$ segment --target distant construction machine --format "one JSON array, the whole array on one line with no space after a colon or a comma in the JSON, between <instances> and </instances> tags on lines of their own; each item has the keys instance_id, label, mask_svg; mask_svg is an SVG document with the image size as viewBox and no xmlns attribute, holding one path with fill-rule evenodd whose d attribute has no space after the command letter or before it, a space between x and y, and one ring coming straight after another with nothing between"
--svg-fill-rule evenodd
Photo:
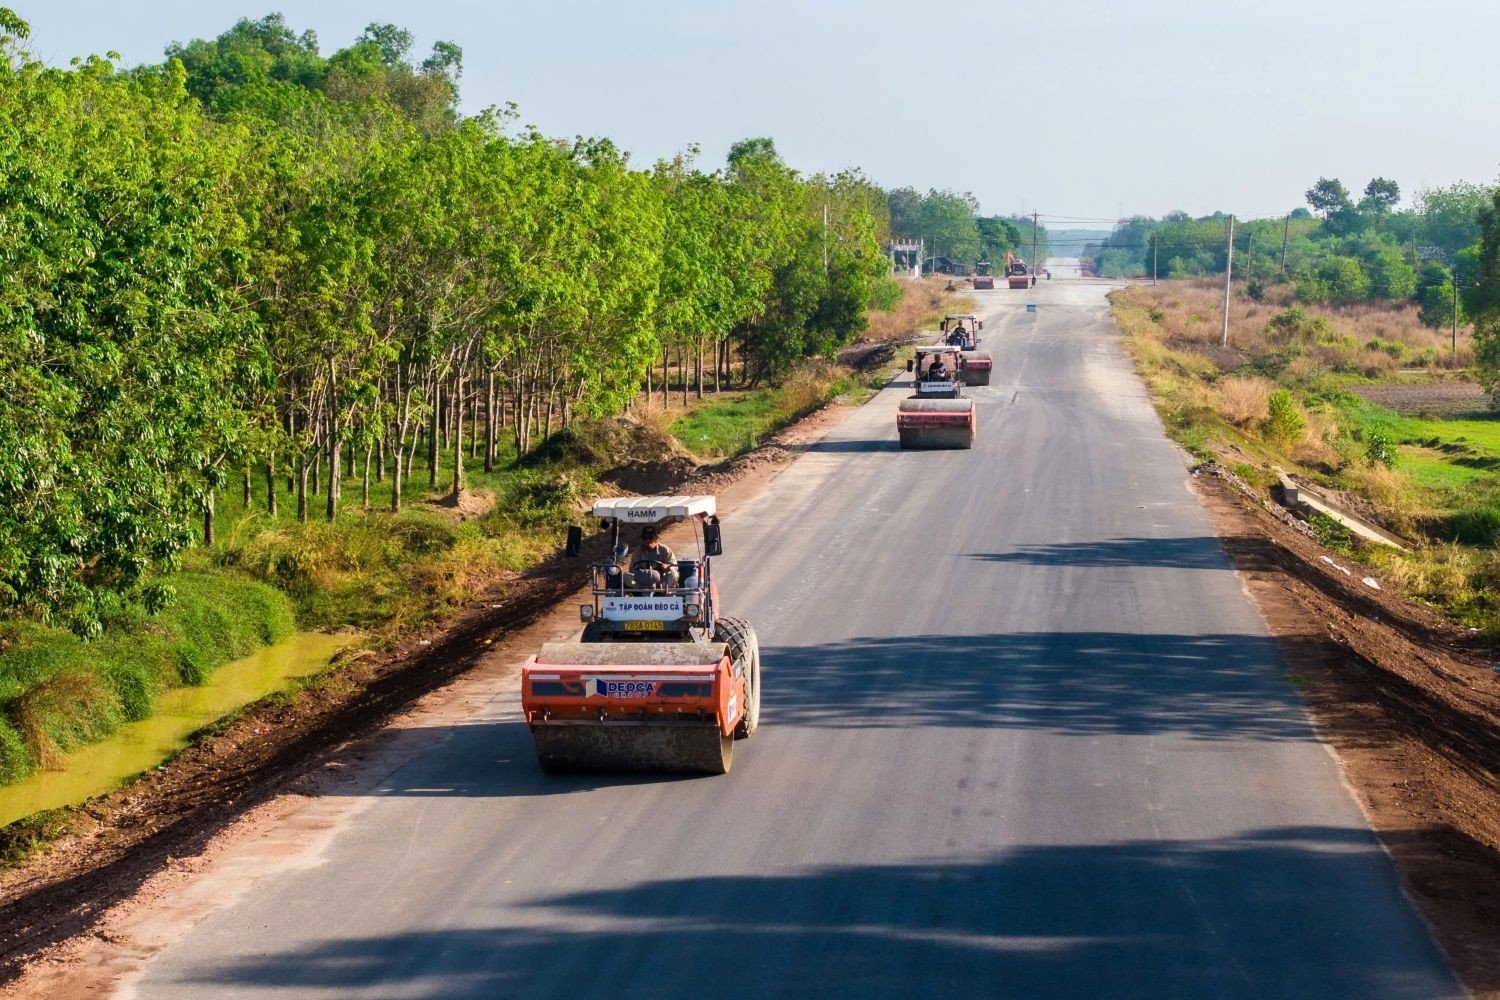
<instances>
[{"instance_id":1,"label":"distant construction machine","mask_svg":"<svg viewBox=\"0 0 1500 1000\"><path fill-rule=\"evenodd\" d=\"M1024 260L1008 252L1005 272L1007 279L1008 287L1012 289L1024 289L1030 287L1032 280L1027 266Z\"/></svg>"},{"instance_id":2,"label":"distant construction machine","mask_svg":"<svg viewBox=\"0 0 1500 1000\"><path fill-rule=\"evenodd\" d=\"M992 272L992 264L988 261L980 261L975 264L974 274L972 278L972 287L976 290L994 290L994 278Z\"/></svg>"},{"instance_id":3,"label":"distant construction machine","mask_svg":"<svg viewBox=\"0 0 1500 1000\"><path fill-rule=\"evenodd\" d=\"M908 361L907 368L914 373L914 395L899 402L896 427L902 449L972 449L976 428L976 413L973 401L963 396L965 356L956 346L940 344L917 348L914 359ZM987 368L982 375L984 385L990 380Z\"/></svg>"},{"instance_id":4,"label":"distant construction machine","mask_svg":"<svg viewBox=\"0 0 1500 1000\"><path fill-rule=\"evenodd\" d=\"M752 735L758 727L760 704L759 646L754 629L742 619L720 615L717 588L712 577L711 560L723 552L714 496L647 496L596 500L592 512L609 534L612 558L592 565L592 602L579 606L583 630L572 642L547 642L522 667L522 708L534 738L539 765L549 773L581 770L650 771L720 774L730 771L735 740ZM641 546L632 555L620 538L622 524L654 529L683 521L693 526L697 552L694 558L669 559L670 551ZM572 557L581 553L582 530L569 529L567 551Z\"/></svg>"}]
</instances>

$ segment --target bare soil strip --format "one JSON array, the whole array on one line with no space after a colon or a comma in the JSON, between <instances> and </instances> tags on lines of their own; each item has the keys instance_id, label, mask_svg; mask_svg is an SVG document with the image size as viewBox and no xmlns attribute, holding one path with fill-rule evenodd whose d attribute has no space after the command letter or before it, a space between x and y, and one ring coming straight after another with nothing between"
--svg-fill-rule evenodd
<instances>
[{"instance_id":1,"label":"bare soil strip","mask_svg":"<svg viewBox=\"0 0 1500 1000\"><path fill-rule=\"evenodd\" d=\"M1500 999L1500 674L1491 669L1494 648L1488 639L1451 624L1437 612L1363 583L1373 573L1346 558L1331 556L1216 469L1206 468L1193 481L1229 553L1281 649L1292 681L1302 690L1321 734L1335 748L1349 785L1396 863L1406 887L1467 986L1480 998Z\"/></svg>"}]
</instances>

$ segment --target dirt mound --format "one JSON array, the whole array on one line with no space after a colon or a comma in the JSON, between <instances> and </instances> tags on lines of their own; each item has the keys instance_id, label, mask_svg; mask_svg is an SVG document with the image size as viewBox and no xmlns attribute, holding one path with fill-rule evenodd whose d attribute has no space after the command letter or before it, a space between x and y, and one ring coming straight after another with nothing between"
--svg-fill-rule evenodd
<instances>
[{"instance_id":1,"label":"dirt mound","mask_svg":"<svg viewBox=\"0 0 1500 1000\"><path fill-rule=\"evenodd\" d=\"M644 494L653 494L670 492L694 474L698 467L695 461L686 457L678 457L661 461L631 464L612 469L600 477L602 481L608 482L628 492Z\"/></svg>"},{"instance_id":2,"label":"dirt mound","mask_svg":"<svg viewBox=\"0 0 1500 1000\"><path fill-rule=\"evenodd\" d=\"M490 490L472 491L465 489L456 498L451 496L427 505L432 510L456 521L468 520L480 517L492 510L496 504L495 494Z\"/></svg>"},{"instance_id":3,"label":"dirt mound","mask_svg":"<svg viewBox=\"0 0 1500 1000\"><path fill-rule=\"evenodd\" d=\"M648 494L669 491L691 476L698 469L698 463L673 436L656 423L627 415L594 421L580 421L553 435L531 451L525 461L527 465L565 464L605 470L598 474L597 479L627 492Z\"/></svg>"}]
</instances>

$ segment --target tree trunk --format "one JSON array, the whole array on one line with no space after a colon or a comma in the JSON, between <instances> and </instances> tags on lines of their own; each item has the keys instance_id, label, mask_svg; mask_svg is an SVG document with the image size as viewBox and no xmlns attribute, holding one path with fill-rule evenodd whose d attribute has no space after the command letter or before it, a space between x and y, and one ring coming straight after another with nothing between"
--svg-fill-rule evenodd
<instances>
[{"instance_id":1,"label":"tree trunk","mask_svg":"<svg viewBox=\"0 0 1500 1000\"><path fill-rule=\"evenodd\" d=\"M470 439L470 452L469 457L471 461L479 458L480 437L479 432L480 427L479 418L479 395L476 391L471 394L469 423Z\"/></svg>"},{"instance_id":2,"label":"tree trunk","mask_svg":"<svg viewBox=\"0 0 1500 1000\"><path fill-rule=\"evenodd\" d=\"M704 396L703 342L700 335L696 343L697 348L695 365L696 397L701 400Z\"/></svg>"},{"instance_id":3,"label":"tree trunk","mask_svg":"<svg viewBox=\"0 0 1500 1000\"><path fill-rule=\"evenodd\" d=\"M458 416L459 426L453 429L453 493L448 497L457 508L459 500L463 495L463 406L454 406L453 411Z\"/></svg>"},{"instance_id":4,"label":"tree trunk","mask_svg":"<svg viewBox=\"0 0 1500 1000\"><path fill-rule=\"evenodd\" d=\"M337 513L337 508L341 490L341 481L339 475L342 465L342 436L334 436L329 443L328 458L329 480L326 496L325 518L331 522L335 520Z\"/></svg>"},{"instance_id":5,"label":"tree trunk","mask_svg":"<svg viewBox=\"0 0 1500 1000\"><path fill-rule=\"evenodd\" d=\"M403 452L398 440L397 447L393 449L392 458L393 463L391 475L391 487L392 491L390 509L391 513L399 513L401 509L403 477Z\"/></svg>"},{"instance_id":6,"label":"tree trunk","mask_svg":"<svg viewBox=\"0 0 1500 1000\"><path fill-rule=\"evenodd\" d=\"M681 383L682 397L682 401L685 407L688 403L689 391L689 380L687 375L685 347L680 346L678 350L678 362L679 376Z\"/></svg>"},{"instance_id":7,"label":"tree trunk","mask_svg":"<svg viewBox=\"0 0 1500 1000\"><path fill-rule=\"evenodd\" d=\"M297 489L297 519L299 523L306 523L308 519L308 480L311 468L317 462L309 463L306 457L299 457L299 463Z\"/></svg>"},{"instance_id":8,"label":"tree trunk","mask_svg":"<svg viewBox=\"0 0 1500 1000\"><path fill-rule=\"evenodd\" d=\"M215 543L215 497L213 488L206 491L203 503L203 533L204 539L203 543L205 548L211 548Z\"/></svg>"},{"instance_id":9,"label":"tree trunk","mask_svg":"<svg viewBox=\"0 0 1500 1000\"><path fill-rule=\"evenodd\" d=\"M270 450L267 461L265 482L266 488L266 500L268 513L273 521L277 518L278 511L275 470L276 451Z\"/></svg>"},{"instance_id":10,"label":"tree trunk","mask_svg":"<svg viewBox=\"0 0 1500 1000\"><path fill-rule=\"evenodd\" d=\"M445 395L443 408L440 421L442 449L447 450L451 444L451 429L453 422L453 411L457 408L461 408L462 401L455 396L454 392L451 388Z\"/></svg>"},{"instance_id":11,"label":"tree trunk","mask_svg":"<svg viewBox=\"0 0 1500 1000\"><path fill-rule=\"evenodd\" d=\"M497 432L496 421L496 414L497 396L494 371L490 370L486 376L486 404L484 456L484 471L488 473L493 471L495 457Z\"/></svg>"},{"instance_id":12,"label":"tree trunk","mask_svg":"<svg viewBox=\"0 0 1500 1000\"><path fill-rule=\"evenodd\" d=\"M664 343L663 346L663 370L661 383L662 393L662 407L664 410L669 406L668 397L669 371L669 347Z\"/></svg>"},{"instance_id":13,"label":"tree trunk","mask_svg":"<svg viewBox=\"0 0 1500 1000\"><path fill-rule=\"evenodd\" d=\"M371 464L376 446L373 442L366 446L363 468L362 493L362 509L367 513L370 509Z\"/></svg>"},{"instance_id":14,"label":"tree trunk","mask_svg":"<svg viewBox=\"0 0 1500 1000\"><path fill-rule=\"evenodd\" d=\"M321 474L323 453L321 443L316 443L312 454L311 485L310 490L313 495L318 495L321 491Z\"/></svg>"},{"instance_id":15,"label":"tree trunk","mask_svg":"<svg viewBox=\"0 0 1500 1000\"><path fill-rule=\"evenodd\" d=\"M430 414L428 432L428 441L429 487L436 487L438 480L439 456L439 426L440 418L439 414L442 395L441 381L434 374L433 381L433 397Z\"/></svg>"},{"instance_id":16,"label":"tree trunk","mask_svg":"<svg viewBox=\"0 0 1500 1000\"><path fill-rule=\"evenodd\" d=\"M383 427L375 442L375 482L380 483L385 482L385 476L387 453L387 433Z\"/></svg>"},{"instance_id":17,"label":"tree trunk","mask_svg":"<svg viewBox=\"0 0 1500 1000\"><path fill-rule=\"evenodd\" d=\"M243 468L243 482L242 505L245 512L249 512L252 506L252 497L253 485L252 481L253 473L250 457L246 456Z\"/></svg>"},{"instance_id":18,"label":"tree trunk","mask_svg":"<svg viewBox=\"0 0 1500 1000\"><path fill-rule=\"evenodd\" d=\"M645 375L645 410L649 412L652 398L653 384L652 378L654 365L654 359L648 359L648 363Z\"/></svg>"},{"instance_id":19,"label":"tree trunk","mask_svg":"<svg viewBox=\"0 0 1500 1000\"><path fill-rule=\"evenodd\" d=\"M293 409L289 408L287 415L287 429L289 441L295 441L295 414ZM289 494L295 490L294 470L293 465L289 463L286 475L286 489ZM293 405L295 405L295 399L293 399Z\"/></svg>"}]
</instances>

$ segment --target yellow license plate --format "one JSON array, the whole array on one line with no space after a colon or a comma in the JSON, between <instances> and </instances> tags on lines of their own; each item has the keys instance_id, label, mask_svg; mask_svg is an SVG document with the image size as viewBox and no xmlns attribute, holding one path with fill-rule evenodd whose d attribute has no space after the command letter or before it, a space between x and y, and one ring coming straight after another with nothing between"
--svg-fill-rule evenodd
<instances>
[{"instance_id":1,"label":"yellow license plate","mask_svg":"<svg viewBox=\"0 0 1500 1000\"><path fill-rule=\"evenodd\" d=\"M647 620L642 621L627 621L622 623L624 631L663 631L665 623L661 621Z\"/></svg>"}]
</instances>

